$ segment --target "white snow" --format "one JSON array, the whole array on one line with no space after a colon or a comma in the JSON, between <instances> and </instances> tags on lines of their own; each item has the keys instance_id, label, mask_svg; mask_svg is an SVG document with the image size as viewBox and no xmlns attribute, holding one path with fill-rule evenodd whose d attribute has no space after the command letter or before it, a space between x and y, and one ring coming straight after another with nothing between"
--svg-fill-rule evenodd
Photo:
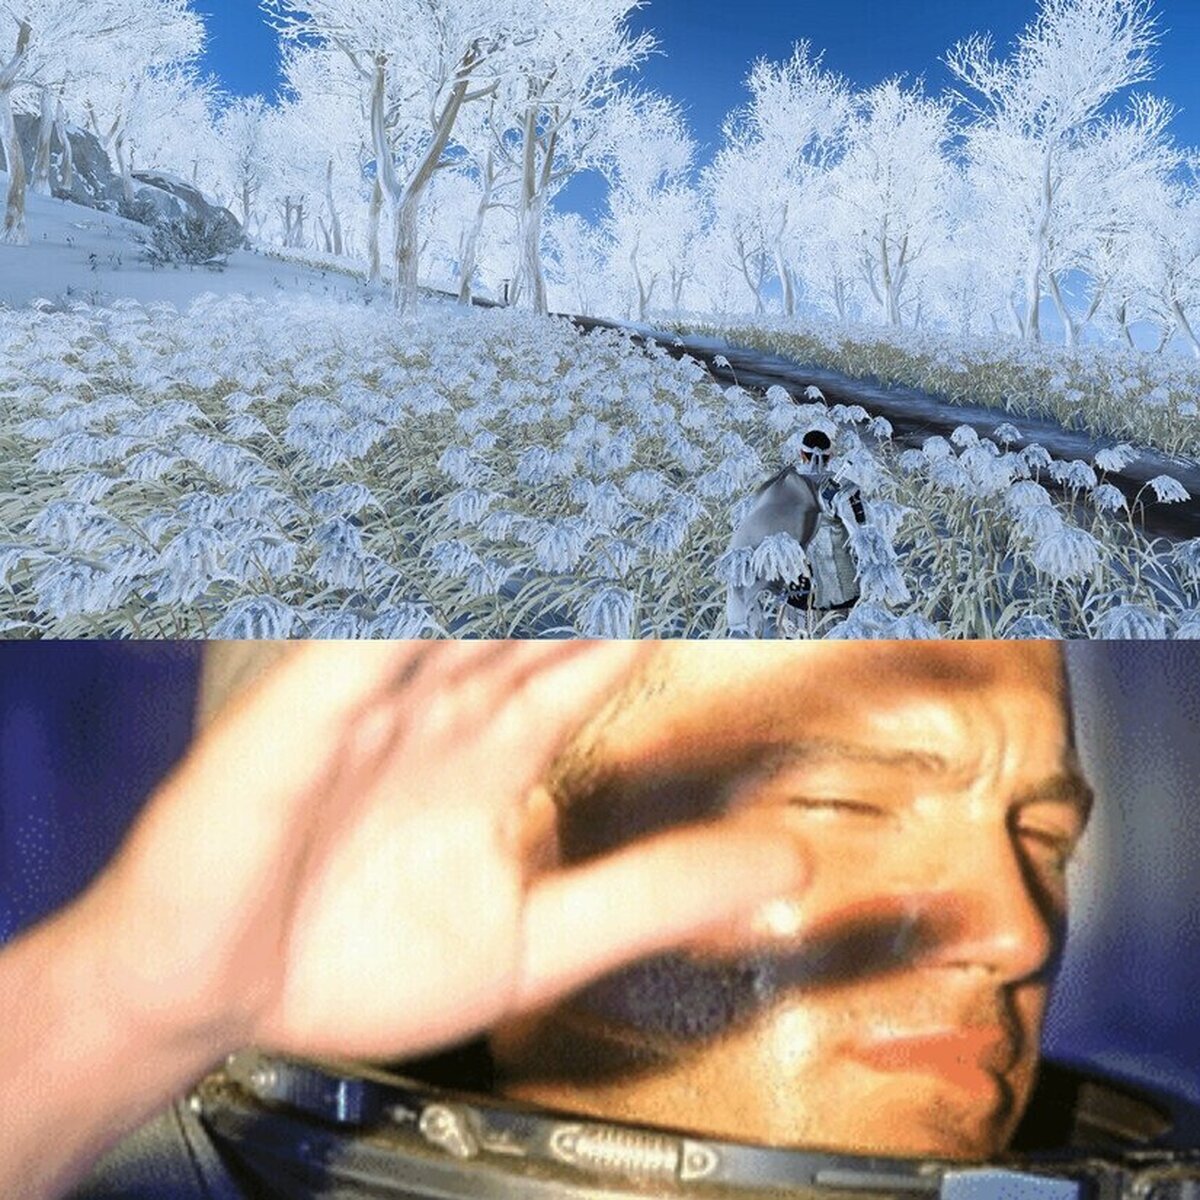
<instances>
[{"instance_id":1,"label":"white snow","mask_svg":"<svg viewBox=\"0 0 1200 1200\"><path fill-rule=\"evenodd\" d=\"M311 267L249 251L235 251L224 270L185 266L156 268L143 260L138 238L147 228L112 214L32 193L27 193L27 216L30 244L24 247L0 244L0 305L20 309L41 298L57 306L73 301L104 305L119 297L144 304L169 303L181 309L202 293L269 297L284 292L344 299L382 297L385 293L339 271ZM0 195L8 188L8 176L0 170Z\"/></svg>"},{"instance_id":2,"label":"white snow","mask_svg":"<svg viewBox=\"0 0 1200 1200\"><path fill-rule=\"evenodd\" d=\"M864 636L1129 633L1185 630L1200 593L1192 543L1169 559L1156 554L1101 494L1088 464L1058 464L1038 445L1013 454L1004 439L932 439L924 451L897 452L886 428L857 406L793 403L776 391L764 402L735 387L722 390L697 363L639 349L617 332L581 335L565 323L510 309L478 310L432 299L400 318L383 292L339 272L239 252L227 271L153 269L139 259L132 223L70 204L30 197L31 246L0 246L0 396L0 634L29 635L391 636L448 633L463 636L558 634L666 636L719 634L730 562L722 555L753 487L797 452L801 433L816 423L833 435L843 467L867 496L874 531L856 541L864 597L847 622L828 617L809 633ZM1070 470L1095 515L1054 502L1035 481ZM1108 597L1105 604L1080 609L1063 584ZM1024 503L1032 487L1044 502Z\"/></svg>"}]
</instances>

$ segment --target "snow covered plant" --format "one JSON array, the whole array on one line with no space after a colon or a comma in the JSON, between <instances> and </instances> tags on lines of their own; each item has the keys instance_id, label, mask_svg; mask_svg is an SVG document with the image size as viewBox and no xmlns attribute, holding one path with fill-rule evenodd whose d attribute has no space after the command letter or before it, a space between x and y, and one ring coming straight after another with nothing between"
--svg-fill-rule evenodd
<instances>
[{"instance_id":1,"label":"snow covered plant","mask_svg":"<svg viewBox=\"0 0 1200 1200\"><path fill-rule=\"evenodd\" d=\"M797 634L992 636L1186 633L1200 604L1200 556L1188 542L1170 549L1147 544L1133 515L1104 491L1106 464L1057 464L1040 446L1012 452L1013 429L983 439L967 431L901 453L861 408L718 387L697 363L639 349L617 332L590 334L513 309L479 310L428 302L412 321L356 304L284 296L272 301L202 297L185 313L123 301L109 308L0 312L0 623L5 635L296 636L724 635L726 582L774 567L779 546L726 556L730 536L754 487L797 453L801 434L815 422L834 435L842 468L860 484L869 522L855 540L864 597L853 613L793 624ZM1074 508L1052 498L1040 481L1056 473L1075 492ZM1173 489L1161 482L1133 507L1171 501Z\"/></svg>"},{"instance_id":2,"label":"snow covered plant","mask_svg":"<svg viewBox=\"0 0 1200 1200\"><path fill-rule=\"evenodd\" d=\"M951 403L977 404L1035 417L1047 417L1066 426L1192 458L1200 458L1200 363L1183 356L1138 354L1123 347L1080 345L1073 349L1024 343L998 336L948 337L943 330L885 329L878 326L812 320L740 317L718 324L708 317L671 323L678 330L719 336L732 344L779 354L799 362L817 364L849 375L923 390Z\"/></svg>"}]
</instances>

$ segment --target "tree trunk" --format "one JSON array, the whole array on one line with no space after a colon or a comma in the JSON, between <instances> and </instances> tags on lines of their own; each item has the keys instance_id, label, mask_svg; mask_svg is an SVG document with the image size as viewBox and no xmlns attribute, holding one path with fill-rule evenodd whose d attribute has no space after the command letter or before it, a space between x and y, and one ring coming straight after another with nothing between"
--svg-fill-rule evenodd
<instances>
[{"instance_id":1,"label":"tree trunk","mask_svg":"<svg viewBox=\"0 0 1200 1200\"><path fill-rule=\"evenodd\" d=\"M515 284L523 306L539 314L546 314L548 310L546 288L540 253L543 209L543 191L539 185L537 152L538 142L536 124L538 108L530 102L524 119L522 171L518 237L518 260Z\"/></svg>"},{"instance_id":2,"label":"tree trunk","mask_svg":"<svg viewBox=\"0 0 1200 1200\"><path fill-rule=\"evenodd\" d=\"M1128 308L1128 301L1122 301L1116 308L1116 317L1123 340L1130 350L1136 350L1127 318Z\"/></svg>"},{"instance_id":3,"label":"tree trunk","mask_svg":"<svg viewBox=\"0 0 1200 1200\"><path fill-rule=\"evenodd\" d=\"M431 142L406 186L402 187L396 174L390 147L387 140L384 113L386 89L386 56L377 57L371 108L372 135L377 167L376 176L392 204L394 229L393 248L394 265L393 302L401 312L411 311L416 305L419 251L418 222L420 205L425 191L439 163L468 90L470 62L461 63L459 76L434 124Z\"/></svg>"},{"instance_id":4,"label":"tree trunk","mask_svg":"<svg viewBox=\"0 0 1200 1200\"><path fill-rule=\"evenodd\" d=\"M897 328L900 324L899 308L896 291L896 284L890 258L890 249L885 232L880 238L879 248L882 280L881 297L883 304L883 314L888 325Z\"/></svg>"},{"instance_id":5,"label":"tree trunk","mask_svg":"<svg viewBox=\"0 0 1200 1200\"><path fill-rule=\"evenodd\" d=\"M458 300L461 304L470 305L473 297L473 277L476 269L478 245L488 205L482 201L477 208L475 215L466 237L459 265L459 281Z\"/></svg>"},{"instance_id":6,"label":"tree trunk","mask_svg":"<svg viewBox=\"0 0 1200 1200\"><path fill-rule=\"evenodd\" d=\"M1078 343L1079 327L1061 292L1055 272L1049 271L1047 275L1048 284L1052 299L1064 327L1064 344L1070 350L1074 350Z\"/></svg>"},{"instance_id":7,"label":"tree trunk","mask_svg":"<svg viewBox=\"0 0 1200 1200\"><path fill-rule=\"evenodd\" d=\"M62 149L62 160L60 178L62 188L68 192L72 191L74 185L73 152L61 99L56 104L55 123Z\"/></svg>"},{"instance_id":8,"label":"tree trunk","mask_svg":"<svg viewBox=\"0 0 1200 1200\"><path fill-rule=\"evenodd\" d=\"M252 201L251 200L251 189L248 179L243 179L242 184L241 203L243 214L242 222L244 230L249 231Z\"/></svg>"},{"instance_id":9,"label":"tree trunk","mask_svg":"<svg viewBox=\"0 0 1200 1200\"><path fill-rule=\"evenodd\" d=\"M847 319L847 306L846 283L840 273L835 271L833 277L832 292L836 311L839 321L844 324Z\"/></svg>"},{"instance_id":10,"label":"tree trunk","mask_svg":"<svg viewBox=\"0 0 1200 1200\"><path fill-rule=\"evenodd\" d=\"M1040 311L1041 291L1041 282L1046 240L1053 208L1054 191L1052 178L1053 162L1053 151L1048 148L1044 156L1042 186L1042 207L1038 225L1034 233L1026 269L1025 286L1026 311L1025 330L1026 340L1036 343L1041 341Z\"/></svg>"},{"instance_id":11,"label":"tree trunk","mask_svg":"<svg viewBox=\"0 0 1200 1200\"><path fill-rule=\"evenodd\" d=\"M458 294L459 303L470 305L472 298L472 282L476 267L479 241L486 215L491 206L495 175L493 158L490 151L482 175L482 189L479 203L465 241L459 267L460 284Z\"/></svg>"},{"instance_id":12,"label":"tree trunk","mask_svg":"<svg viewBox=\"0 0 1200 1200\"><path fill-rule=\"evenodd\" d=\"M1023 325L1023 333L1026 340L1035 343L1041 342L1040 315L1041 283L1041 259L1039 246L1036 251L1031 252L1024 283L1026 316Z\"/></svg>"},{"instance_id":13,"label":"tree trunk","mask_svg":"<svg viewBox=\"0 0 1200 1200\"><path fill-rule=\"evenodd\" d=\"M649 289L646 288L638 263L638 256L640 248L640 238L636 238L628 254L628 259L633 273L638 295L638 321L645 321L650 295L653 289L653 279Z\"/></svg>"},{"instance_id":14,"label":"tree trunk","mask_svg":"<svg viewBox=\"0 0 1200 1200\"><path fill-rule=\"evenodd\" d=\"M368 284L379 284L382 277L379 233L381 212L383 204L383 190L377 176L372 189L368 212L368 259L369 263Z\"/></svg>"},{"instance_id":15,"label":"tree trunk","mask_svg":"<svg viewBox=\"0 0 1200 1200\"><path fill-rule=\"evenodd\" d=\"M0 89L0 137L3 141L9 176L9 184L3 228L0 241L13 245L28 245L28 239L25 217L26 171L23 153L17 135L11 100L11 89Z\"/></svg>"},{"instance_id":16,"label":"tree trunk","mask_svg":"<svg viewBox=\"0 0 1200 1200\"><path fill-rule=\"evenodd\" d=\"M393 281L393 302L400 313L408 313L415 309L418 292L418 267L420 250L418 228L420 193L410 189L395 210L394 223L393 260L395 273Z\"/></svg>"},{"instance_id":17,"label":"tree trunk","mask_svg":"<svg viewBox=\"0 0 1200 1200\"><path fill-rule=\"evenodd\" d=\"M783 312L785 316L790 318L795 315L795 294L792 273L786 261L781 240L777 240L775 245L774 252L777 273L780 280L782 294Z\"/></svg>"},{"instance_id":18,"label":"tree trunk","mask_svg":"<svg viewBox=\"0 0 1200 1200\"><path fill-rule=\"evenodd\" d=\"M1179 301L1172 301L1171 308L1179 330L1188 343L1195 358L1200 359L1200 343Z\"/></svg>"},{"instance_id":19,"label":"tree trunk","mask_svg":"<svg viewBox=\"0 0 1200 1200\"><path fill-rule=\"evenodd\" d=\"M518 274L520 293L524 306L539 314L545 314L549 311L546 286L540 255L543 208L543 197L539 192L522 208L519 233L520 251Z\"/></svg>"},{"instance_id":20,"label":"tree trunk","mask_svg":"<svg viewBox=\"0 0 1200 1200\"><path fill-rule=\"evenodd\" d=\"M40 111L34 168L30 188L35 193L50 196L51 192L50 170L51 164L51 139L54 126L54 111L53 102L49 88L43 86L40 90Z\"/></svg>"},{"instance_id":21,"label":"tree trunk","mask_svg":"<svg viewBox=\"0 0 1200 1200\"><path fill-rule=\"evenodd\" d=\"M471 305L473 293L472 282L476 267L477 249L486 207L481 204L477 209L475 216L467 233L460 258L459 269L459 277L458 302L465 305Z\"/></svg>"},{"instance_id":22,"label":"tree trunk","mask_svg":"<svg viewBox=\"0 0 1200 1200\"><path fill-rule=\"evenodd\" d=\"M340 257L344 252L344 240L342 227L333 194L333 161L332 157L327 160L326 181L326 198L331 221L330 238L332 245L332 252Z\"/></svg>"},{"instance_id":23,"label":"tree trunk","mask_svg":"<svg viewBox=\"0 0 1200 1200\"><path fill-rule=\"evenodd\" d=\"M672 308L674 316L678 318L680 314L682 305L682 294L687 280L686 271L682 269L678 270L672 268L670 274L670 284Z\"/></svg>"},{"instance_id":24,"label":"tree trunk","mask_svg":"<svg viewBox=\"0 0 1200 1200\"><path fill-rule=\"evenodd\" d=\"M740 271L754 299L755 307L755 315L762 315L764 311L764 305L762 295L762 271L758 283L752 277L750 265L750 255L746 252L744 242L739 238L736 244L739 260Z\"/></svg>"},{"instance_id":25,"label":"tree trunk","mask_svg":"<svg viewBox=\"0 0 1200 1200\"><path fill-rule=\"evenodd\" d=\"M122 186L123 195L126 202L132 204L134 199L132 168L125 155L125 137L124 130L120 129L113 139L113 146L114 154L117 160Z\"/></svg>"},{"instance_id":26,"label":"tree trunk","mask_svg":"<svg viewBox=\"0 0 1200 1200\"><path fill-rule=\"evenodd\" d=\"M1025 323L1017 309L1015 302L1010 294L1007 300L1007 310L1013 323L1017 338L1024 340L1026 334Z\"/></svg>"}]
</instances>

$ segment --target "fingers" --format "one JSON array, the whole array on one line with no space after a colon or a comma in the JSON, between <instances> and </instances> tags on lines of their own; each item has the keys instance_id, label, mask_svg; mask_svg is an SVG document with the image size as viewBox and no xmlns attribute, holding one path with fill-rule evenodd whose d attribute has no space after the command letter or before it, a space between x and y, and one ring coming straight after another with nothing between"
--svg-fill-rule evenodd
<instances>
[{"instance_id":1,"label":"fingers","mask_svg":"<svg viewBox=\"0 0 1200 1200\"><path fill-rule=\"evenodd\" d=\"M255 684L221 712L207 740L234 754L251 746L258 748L255 757L277 757L297 746L306 748L310 762L314 751L342 733L346 718L370 705L415 666L430 647L421 642L313 642L295 646Z\"/></svg>"},{"instance_id":2,"label":"fingers","mask_svg":"<svg viewBox=\"0 0 1200 1200\"><path fill-rule=\"evenodd\" d=\"M634 642L562 643L556 653L543 657L511 660L500 688L507 701L492 725L491 740L516 751L509 782L519 797L544 777L554 757L567 741L628 680L638 664L648 656L648 646Z\"/></svg>"},{"instance_id":3,"label":"fingers","mask_svg":"<svg viewBox=\"0 0 1200 1200\"><path fill-rule=\"evenodd\" d=\"M413 754L438 766L444 777L437 788L443 803L455 801L513 810L536 782L542 779L553 756L569 738L624 683L648 650L644 644L629 642L540 641L439 645L421 663L404 695L380 707L393 713L395 733L389 767L397 787L416 785ZM451 786L450 779L456 768L460 779Z\"/></svg>"},{"instance_id":4,"label":"fingers","mask_svg":"<svg viewBox=\"0 0 1200 1200\"><path fill-rule=\"evenodd\" d=\"M805 887L809 874L804 850L795 838L749 822L723 822L675 831L589 864L550 876L530 889L525 912L523 955L514 1002L518 1011L546 1004L599 975L647 955L673 948L700 934L746 916L759 907L782 896L794 897Z\"/></svg>"}]
</instances>

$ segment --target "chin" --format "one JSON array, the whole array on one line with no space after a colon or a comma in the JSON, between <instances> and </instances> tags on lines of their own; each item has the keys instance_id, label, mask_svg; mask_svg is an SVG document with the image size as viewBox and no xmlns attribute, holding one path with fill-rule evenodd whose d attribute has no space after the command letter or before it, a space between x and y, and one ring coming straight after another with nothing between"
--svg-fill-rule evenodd
<instances>
[{"instance_id":1,"label":"chin","mask_svg":"<svg viewBox=\"0 0 1200 1200\"><path fill-rule=\"evenodd\" d=\"M994 1158L1006 1148L1014 1125L1009 1093L985 1103L949 1088L923 1087L919 1081L908 1080L909 1085L898 1092L893 1086L858 1089L859 1103L854 1121L821 1127L817 1122L809 1129L812 1143L820 1148L853 1154L903 1158L926 1158L977 1162Z\"/></svg>"},{"instance_id":2,"label":"chin","mask_svg":"<svg viewBox=\"0 0 1200 1200\"><path fill-rule=\"evenodd\" d=\"M1001 1117L982 1119L976 1114L966 1115L948 1106L937 1106L913 1116L908 1135L893 1153L905 1157L937 1158L961 1161L985 1161L994 1158L1004 1150L1009 1140L1009 1123Z\"/></svg>"}]
</instances>

